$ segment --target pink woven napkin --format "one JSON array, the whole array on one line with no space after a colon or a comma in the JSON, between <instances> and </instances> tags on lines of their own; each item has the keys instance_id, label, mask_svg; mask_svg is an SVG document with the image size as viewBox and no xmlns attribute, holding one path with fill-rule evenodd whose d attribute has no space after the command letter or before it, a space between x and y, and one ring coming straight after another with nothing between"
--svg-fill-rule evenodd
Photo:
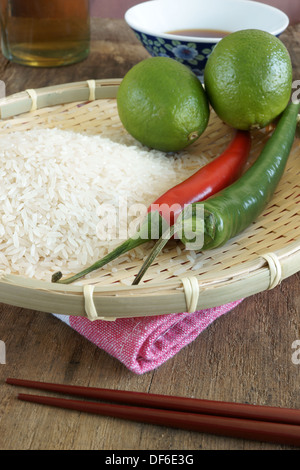
<instances>
[{"instance_id":1,"label":"pink woven napkin","mask_svg":"<svg viewBox=\"0 0 300 470\"><path fill-rule=\"evenodd\" d=\"M239 300L228 304L191 313L182 313L149 317L118 319L113 322L109 322L101 320L91 321L86 318L74 316L56 315L76 331L125 365L128 369L137 374L142 374L157 368L177 353L184 347L190 343L216 319L236 307L243 300Z\"/></svg>"}]
</instances>

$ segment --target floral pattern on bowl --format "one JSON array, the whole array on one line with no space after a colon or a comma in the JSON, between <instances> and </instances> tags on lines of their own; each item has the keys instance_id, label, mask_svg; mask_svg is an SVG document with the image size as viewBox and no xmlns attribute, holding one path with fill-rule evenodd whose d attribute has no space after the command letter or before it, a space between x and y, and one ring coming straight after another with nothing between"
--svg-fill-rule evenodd
<instances>
[{"instance_id":1,"label":"floral pattern on bowl","mask_svg":"<svg viewBox=\"0 0 300 470\"><path fill-rule=\"evenodd\" d=\"M153 36L133 30L136 36L148 52L153 56L161 56L173 58L187 66L201 79L203 78L204 70L207 60L216 44L214 43L206 43L204 44L187 41L180 41L176 39L172 40L170 39Z\"/></svg>"}]
</instances>

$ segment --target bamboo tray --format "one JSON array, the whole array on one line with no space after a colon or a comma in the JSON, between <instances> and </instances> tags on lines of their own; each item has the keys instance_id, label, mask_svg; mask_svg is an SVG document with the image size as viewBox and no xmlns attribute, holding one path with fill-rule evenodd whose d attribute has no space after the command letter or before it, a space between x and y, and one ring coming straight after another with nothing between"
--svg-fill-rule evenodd
<instances>
[{"instance_id":1,"label":"bamboo tray","mask_svg":"<svg viewBox=\"0 0 300 470\"><path fill-rule=\"evenodd\" d=\"M178 251L178 242L171 243L168 253L160 255L148 271L141 284L132 287L130 282L141 267L141 262L128 262L115 274L103 268L80 283L65 285L26 278L16 274L0 275L0 302L38 311L69 315L86 316L92 320L97 319L112 320L123 317L138 317L192 311L217 306L255 294L274 287L287 278L300 270L300 226L298 212L300 197L299 176L300 146L296 139L283 177L273 199L265 211L248 229L221 248L198 254L201 258L202 266L194 271ZM0 100L0 134L37 127L55 127L77 131L87 131L93 134L101 133L105 135L112 126L124 131L118 117L115 98L121 79L94 80L24 91ZM199 148L212 158L220 153L231 138L231 130L212 112L208 128L191 150L196 153ZM254 131L251 158L256 158L267 138L267 131Z\"/></svg>"}]
</instances>

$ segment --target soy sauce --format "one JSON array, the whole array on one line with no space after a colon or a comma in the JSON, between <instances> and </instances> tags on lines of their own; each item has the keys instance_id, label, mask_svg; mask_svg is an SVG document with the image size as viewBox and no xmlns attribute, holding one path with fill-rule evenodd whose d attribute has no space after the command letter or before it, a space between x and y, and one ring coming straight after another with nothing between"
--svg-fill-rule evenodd
<instances>
[{"instance_id":1,"label":"soy sauce","mask_svg":"<svg viewBox=\"0 0 300 470\"><path fill-rule=\"evenodd\" d=\"M185 36L194 37L215 38L222 38L231 33L228 31L221 30L205 29L183 29L181 30L168 31L167 34L171 34Z\"/></svg>"}]
</instances>

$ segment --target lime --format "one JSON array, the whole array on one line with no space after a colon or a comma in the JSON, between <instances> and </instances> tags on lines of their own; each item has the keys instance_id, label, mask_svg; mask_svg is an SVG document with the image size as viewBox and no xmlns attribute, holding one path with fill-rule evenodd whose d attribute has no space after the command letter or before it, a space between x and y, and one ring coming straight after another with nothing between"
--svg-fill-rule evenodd
<instances>
[{"instance_id":1,"label":"lime","mask_svg":"<svg viewBox=\"0 0 300 470\"><path fill-rule=\"evenodd\" d=\"M211 104L218 116L227 124L235 128L245 130L264 127L275 119L286 107L290 99L292 83L292 68L290 56L286 48L280 39L269 33L260 30L248 29L232 33L220 40L209 57L205 68L204 77L205 88Z\"/></svg>"},{"instance_id":2,"label":"lime","mask_svg":"<svg viewBox=\"0 0 300 470\"><path fill-rule=\"evenodd\" d=\"M189 68L173 59L164 57L151 57L143 60L131 68L124 77L120 85L117 96L117 106L120 119L124 127L131 135L145 146L167 152L176 152L186 147L199 138L206 128L209 120L209 103L201 83L196 76Z\"/></svg>"}]
</instances>

